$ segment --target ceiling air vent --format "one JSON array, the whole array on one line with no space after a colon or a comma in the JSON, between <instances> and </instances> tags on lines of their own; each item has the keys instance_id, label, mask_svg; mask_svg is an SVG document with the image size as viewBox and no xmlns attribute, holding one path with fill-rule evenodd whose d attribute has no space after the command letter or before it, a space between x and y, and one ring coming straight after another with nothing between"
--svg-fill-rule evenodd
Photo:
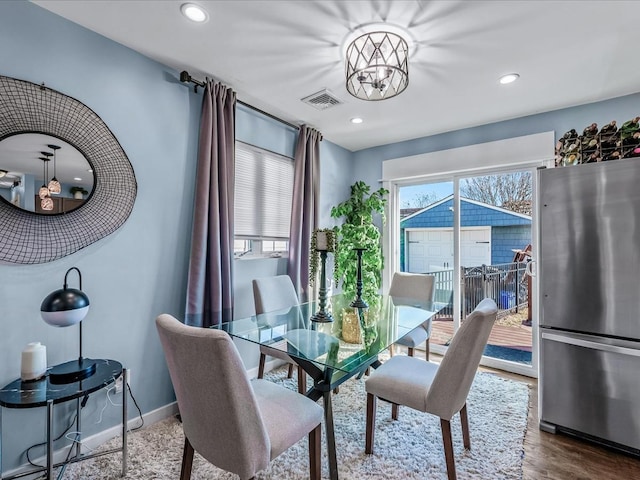
<instances>
[{"instance_id":1,"label":"ceiling air vent","mask_svg":"<svg viewBox=\"0 0 640 480\"><path fill-rule=\"evenodd\" d=\"M301 99L301 101L319 110L325 110L332 107L344 103L335 96L335 95L328 90L325 89L320 91Z\"/></svg>"}]
</instances>

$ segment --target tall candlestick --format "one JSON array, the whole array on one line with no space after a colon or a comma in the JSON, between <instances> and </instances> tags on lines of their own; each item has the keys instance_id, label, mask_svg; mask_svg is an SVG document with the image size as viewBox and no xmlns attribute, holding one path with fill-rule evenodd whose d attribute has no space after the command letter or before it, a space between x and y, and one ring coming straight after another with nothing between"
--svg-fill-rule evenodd
<instances>
[{"instance_id":1,"label":"tall candlestick","mask_svg":"<svg viewBox=\"0 0 640 480\"><path fill-rule=\"evenodd\" d=\"M366 249L360 248L356 248L357 258L357 280L356 284L357 292L357 296L355 300L351 304L352 307L357 308L368 308L368 304L361 298L363 282L362 284L362 252Z\"/></svg>"},{"instance_id":2,"label":"tall candlestick","mask_svg":"<svg viewBox=\"0 0 640 480\"><path fill-rule=\"evenodd\" d=\"M319 311L314 314L311 318L312 321L317 322L332 322L333 318L331 314L325 310L327 297L326 280L326 266L327 250L320 250L319 246L317 249L320 253L321 265L321 273L319 293Z\"/></svg>"}]
</instances>

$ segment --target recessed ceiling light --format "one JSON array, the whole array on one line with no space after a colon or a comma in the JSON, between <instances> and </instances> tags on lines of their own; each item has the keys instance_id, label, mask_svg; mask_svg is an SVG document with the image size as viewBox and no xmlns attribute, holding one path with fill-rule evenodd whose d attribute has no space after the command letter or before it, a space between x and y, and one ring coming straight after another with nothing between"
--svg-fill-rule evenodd
<instances>
[{"instance_id":1,"label":"recessed ceiling light","mask_svg":"<svg viewBox=\"0 0 640 480\"><path fill-rule=\"evenodd\" d=\"M507 84L511 83L515 81L519 78L520 75L516 73L512 73L504 75L499 79L500 84Z\"/></svg>"},{"instance_id":2,"label":"recessed ceiling light","mask_svg":"<svg viewBox=\"0 0 640 480\"><path fill-rule=\"evenodd\" d=\"M359 124L363 123L363 119L359 117L355 117L350 119L351 123L355 124Z\"/></svg>"},{"instance_id":3,"label":"recessed ceiling light","mask_svg":"<svg viewBox=\"0 0 640 480\"><path fill-rule=\"evenodd\" d=\"M78 177L74 177L74 180L77 181L82 181L82 178Z\"/></svg>"},{"instance_id":4,"label":"recessed ceiling light","mask_svg":"<svg viewBox=\"0 0 640 480\"><path fill-rule=\"evenodd\" d=\"M191 3L186 3L181 6L181 10L182 14L192 21L200 23L205 22L208 18L208 14L203 8L198 5Z\"/></svg>"}]
</instances>

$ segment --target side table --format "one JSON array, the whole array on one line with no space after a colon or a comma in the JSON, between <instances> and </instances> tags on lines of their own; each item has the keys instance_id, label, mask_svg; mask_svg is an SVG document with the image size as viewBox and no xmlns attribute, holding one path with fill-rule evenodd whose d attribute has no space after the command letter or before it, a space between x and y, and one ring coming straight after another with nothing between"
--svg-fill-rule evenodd
<instances>
[{"instance_id":1,"label":"side table","mask_svg":"<svg viewBox=\"0 0 640 480\"><path fill-rule=\"evenodd\" d=\"M122 451L122 476L126 476L127 464L127 393L128 371L117 361L105 359L92 359L96 364L96 370L94 374L84 379L74 382L63 384L52 384L48 375L38 381L24 381L17 379L0 389L0 480L8 480L40 472L46 472L46 480L53 480L53 469L60 466L64 467L59 471L58 479L62 476L67 464ZM46 407L47 415L46 467L42 467L2 478L2 407L7 408L25 408ZM122 447L91 454L82 454L80 441L82 433L81 426L81 402L84 397L113 383L121 374L123 376L122 425ZM75 455L64 461L56 464L53 463L53 405L70 401L76 399L76 439L75 448Z\"/></svg>"}]
</instances>

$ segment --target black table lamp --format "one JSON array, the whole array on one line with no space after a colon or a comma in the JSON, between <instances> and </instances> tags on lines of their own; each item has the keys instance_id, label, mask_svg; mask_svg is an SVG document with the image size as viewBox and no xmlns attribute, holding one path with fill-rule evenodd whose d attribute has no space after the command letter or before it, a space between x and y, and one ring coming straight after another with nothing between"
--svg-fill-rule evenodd
<instances>
[{"instance_id":1,"label":"black table lamp","mask_svg":"<svg viewBox=\"0 0 640 480\"><path fill-rule=\"evenodd\" d=\"M70 361L53 367L49 370L49 378L51 383L60 384L75 382L91 376L96 371L96 363L92 360L83 358L82 349L82 321L88 313L90 303L88 297L82 290L82 278L80 270L76 267L71 267L65 274L63 288L53 292L44 299L41 305L41 315L45 322L52 326L61 327L71 326L79 323L79 356L77 360ZM67 277L72 270L76 270L79 277L79 289L68 288Z\"/></svg>"}]
</instances>

